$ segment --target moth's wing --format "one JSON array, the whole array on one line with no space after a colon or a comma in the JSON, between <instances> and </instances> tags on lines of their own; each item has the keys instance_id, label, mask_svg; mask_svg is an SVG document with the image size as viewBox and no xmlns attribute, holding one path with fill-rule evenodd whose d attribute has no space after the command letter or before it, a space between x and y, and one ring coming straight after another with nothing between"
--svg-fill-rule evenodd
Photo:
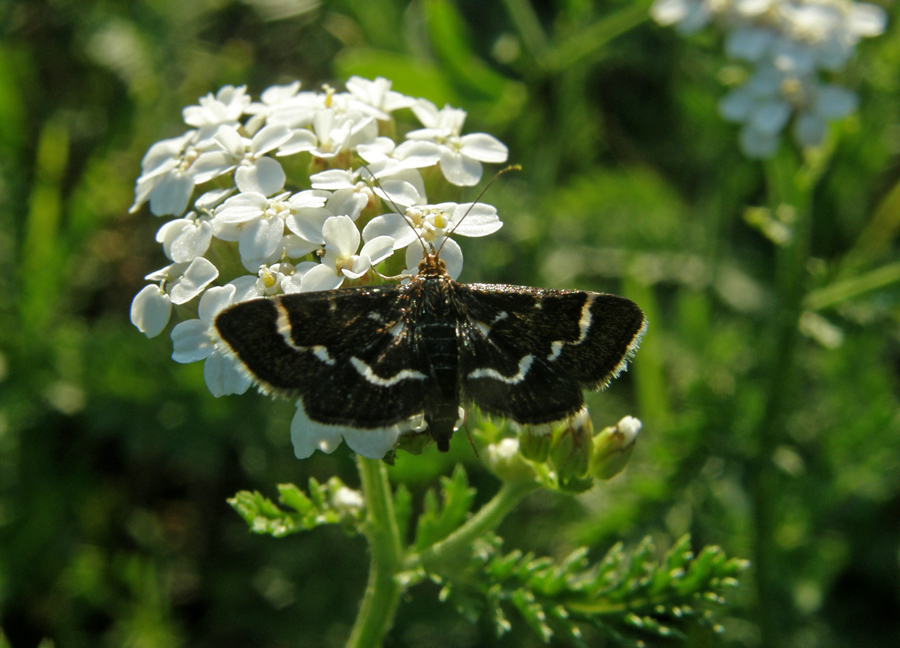
<instances>
[{"instance_id":1,"label":"moth's wing","mask_svg":"<svg viewBox=\"0 0 900 648\"><path fill-rule=\"evenodd\" d=\"M422 412L428 377L416 370L418 347L410 336L404 313L405 289L399 285L296 294L241 303L221 313L215 322L220 335L264 391L301 397L308 418L322 423L368 429L387 427Z\"/></svg>"},{"instance_id":2,"label":"moth's wing","mask_svg":"<svg viewBox=\"0 0 900 648\"><path fill-rule=\"evenodd\" d=\"M461 357L464 397L489 413L500 414L520 423L537 424L560 420L578 411L584 405L582 390L602 388L622 370L637 347L646 325L643 313L632 301L617 296L583 291L558 291L500 285L469 284L461 286L460 296L467 310L466 351Z\"/></svg>"}]
</instances>

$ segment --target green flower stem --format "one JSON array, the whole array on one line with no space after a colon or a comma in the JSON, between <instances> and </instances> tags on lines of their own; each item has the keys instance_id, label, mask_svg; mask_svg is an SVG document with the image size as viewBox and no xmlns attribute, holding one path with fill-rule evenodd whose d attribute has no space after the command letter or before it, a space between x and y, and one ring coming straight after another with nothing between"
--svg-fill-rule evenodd
<instances>
[{"instance_id":1,"label":"green flower stem","mask_svg":"<svg viewBox=\"0 0 900 648\"><path fill-rule=\"evenodd\" d=\"M780 632L786 607L782 599L776 554L778 548L774 539L776 523L776 504L780 499L782 486L781 477L771 461L781 439L789 409L790 383L799 341L798 321L803 309L806 272L811 234L813 189L828 163L827 151L799 167L792 154L776 156L766 167L771 210L787 207L794 211L793 236L788 244L777 248L776 282L778 299L770 325L769 338L773 344L768 350L769 361L766 399L762 415L758 421L755 438L757 445L751 473L753 487L754 551L761 645L780 645Z\"/></svg>"},{"instance_id":2,"label":"green flower stem","mask_svg":"<svg viewBox=\"0 0 900 648\"><path fill-rule=\"evenodd\" d=\"M455 531L420 554L410 556L405 567L411 571L422 565L430 571L441 571L440 567L451 564L456 556L469 551L472 544L487 533L495 529L523 497L539 487L539 482L534 479L505 481L495 496L471 518Z\"/></svg>"},{"instance_id":3,"label":"green flower stem","mask_svg":"<svg viewBox=\"0 0 900 648\"><path fill-rule=\"evenodd\" d=\"M839 281L830 285L809 293L804 302L806 307L812 310L818 310L834 306L850 299L885 288L900 282L900 262L894 262L851 278Z\"/></svg>"},{"instance_id":4,"label":"green flower stem","mask_svg":"<svg viewBox=\"0 0 900 648\"><path fill-rule=\"evenodd\" d=\"M371 563L368 583L361 607L347 644L347 648L373 648L381 645L384 637L391 625L404 588L396 577L402 565L403 549L394 511L392 494L386 468L382 461L358 457L358 464L368 518L363 531L370 542Z\"/></svg>"}]
</instances>

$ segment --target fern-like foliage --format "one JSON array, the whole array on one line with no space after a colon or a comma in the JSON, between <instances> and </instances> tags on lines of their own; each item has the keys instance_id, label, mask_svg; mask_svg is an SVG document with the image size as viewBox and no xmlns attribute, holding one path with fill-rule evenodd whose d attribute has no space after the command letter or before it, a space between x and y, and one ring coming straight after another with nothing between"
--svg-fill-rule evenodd
<instances>
[{"instance_id":1,"label":"fern-like foliage","mask_svg":"<svg viewBox=\"0 0 900 648\"><path fill-rule=\"evenodd\" d=\"M252 532L280 537L313 529L324 524L343 524L349 532L355 531L363 510L345 505L346 498L340 497L343 492L355 493L338 478L333 477L323 484L311 477L306 494L294 484L278 484L280 503L292 510L286 510L259 492L241 491L227 501L247 523Z\"/></svg>"},{"instance_id":2,"label":"fern-like foliage","mask_svg":"<svg viewBox=\"0 0 900 648\"><path fill-rule=\"evenodd\" d=\"M661 555L648 537L629 551L619 542L597 561L585 546L558 560L516 550L503 552L503 540L492 531L510 508L526 493L538 487L536 482L507 482L493 500L475 513L471 512L476 492L469 485L465 470L458 465L451 476L442 478L440 493L427 492L417 519L413 522L412 496L402 486L393 493L393 511L398 529L408 529L414 522L415 533L412 542L403 548L402 571L393 575L405 590L427 578L442 585L441 598L452 603L473 624L485 616L499 637L510 630L514 619L523 619L545 644L552 641L586 648L582 632L585 626L597 627L615 643L634 646L651 637L683 638L693 624L715 627L714 608L724 604L724 591L737 586L737 578L747 567L746 561L729 559L719 547L706 547L695 556L686 535ZM311 478L306 493L291 484L279 486L279 504L256 492L241 491L229 501L254 532L280 537L328 524L342 524L349 533L365 532L367 522L361 494L346 487L339 479L333 478L323 485Z\"/></svg>"},{"instance_id":3,"label":"fern-like foliage","mask_svg":"<svg viewBox=\"0 0 900 648\"><path fill-rule=\"evenodd\" d=\"M593 625L621 644L636 644L648 636L682 638L691 622L716 628L713 609L725 603L724 592L737 585L737 578L747 567L747 561L728 558L719 547L709 546L696 555L691 551L689 535L683 537L661 558L648 537L632 550L626 550L621 543L614 545L600 561L591 561L588 548L581 547L559 561L514 550L503 554L501 538L492 535L473 545L468 565L464 571L449 577L437 573L431 577L445 584L440 597L454 603L462 614L473 621L486 614L499 637L512 627L507 613L513 609L546 644L552 639L567 640L571 645L584 646L580 624Z\"/></svg>"}]
</instances>

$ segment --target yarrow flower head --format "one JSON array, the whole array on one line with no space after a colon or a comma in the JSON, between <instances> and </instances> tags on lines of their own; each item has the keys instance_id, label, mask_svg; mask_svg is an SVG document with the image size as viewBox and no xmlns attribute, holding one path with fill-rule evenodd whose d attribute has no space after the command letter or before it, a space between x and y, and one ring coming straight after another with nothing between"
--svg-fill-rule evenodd
<instances>
[{"instance_id":1,"label":"yarrow flower head","mask_svg":"<svg viewBox=\"0 0 900 648\"><path fill-rule=\"evenodd\" d=\"M172 328L173 359L182 363L203 361L206 384L215 397L246 392L252 381L218 336L214 322L220 312L231 305L253 299L385 282L385 269L403 269L401 277L414 273L425 251L439 250L451 276L458 277L464 256L451 235L486 236L503 226L494 207L480 203L429 202L423 176L431 167L430 192L478 183L485 163L505 163L508 150L499 140L485 133L462 134L466 112L447 106L440 110L427 100L392 91L389 79L350 78L345 93L329 87L305 92L299 82L267 88L255 102L244 87L226 86L182 111L189 131L151 145L142 161L131 213L148 203L151 214L167 218L155 236L170 264L144 277L151 282L138 292L131 305L131 322L150 338L166 329L175 304L179 313L196 313ZM356 453L380 459L394 448L400 435L423 430L421 416L377 432L311 422L299 402L290 433L297 457L309 457L316 449L330 453L344 440ZM384 134L398 132L395 114L418 118L422 128L406 128L407 136L397 140Z\"/></svg>"},{"instance_id":2,"label":"yarrow flower head","mask_svg":"<svg viewBox=\"0 0 900 648\"><path fill-rule=\"evenodd\" d=\"M656 0L650 13L660 25L673 25L681 34L690 35L712 23L725 34L725 52L732 57L754 67L747 79L722 99L719 110L724 119L741 124L740 145L747 157L766 158L775 154L783 129L792 123L794 140L803 148L818 147L824 139L828 122L847 115L857 107L857 97L853 91L830 82L829 78L844 68L853 55L857 44L861 39L880 35L885 29L887 13L878 5L850 0Z\"/></svg>"}]
</instances>

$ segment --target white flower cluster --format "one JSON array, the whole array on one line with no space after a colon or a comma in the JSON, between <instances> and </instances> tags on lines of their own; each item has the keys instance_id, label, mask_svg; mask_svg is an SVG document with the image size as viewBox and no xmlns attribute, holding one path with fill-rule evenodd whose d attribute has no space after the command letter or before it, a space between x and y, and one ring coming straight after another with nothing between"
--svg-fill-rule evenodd
<instances>
[{"instance_id":1,"label":"white flower cluster","mask_svg":"<svg viewBox=\"0 0 900 648\"><path fill-rule=\"evenodd\" d=\"M779 146L781 132L793 118L793 138L802 147L816 147L822 143L829 120L840 118L855 110L858 98L853 91L822 79L841 70L853 55L856 44L863 38L881 35L886 27L886 12L877 5L846 0L655 0L650 14L661 25L674 25L681 34L693 34L712 22L725 33L725 47L727 55L751 63L753 70L746 82L726 95L720 103L720 112L726 120L742 124L739 143L747 157L770 158Z\"/></svg>"},{"instance_id":2,"label":"white flower cluster","mask_svg":"<svg viewBox=\"0 0 900 648\"><path fill-rule=\"evenodd\" d=\"M428 100L405 96L392 90L389 80L352 77L342 93L326 87L319 91L300 91L300 82L269 88L254 102L243 87L226 86L182 111L185 123L191 128L181 136L156 143L145 154L131 212L148 202L153 215L170 218L155 234L171 264L146 276L150 282L132 300L131 321L150 338L161 333L169 322L173 304L198 315L176 325L172 331L173 359L182 363L203 361L206 384L214 396L245 393L251 381L226 351L213 325L217 313L236 302L274 295L333 289L380 279L374 267L399 250L406 254L406 275L414 273L423 254L423 242L438 248L453 278L462 270L462 251L447 235L486 236L503 226L494 207L484 204L428 203L425 187L474 186L482 177L482 163L501 163L507 160L507 147L487 133L461 134L466 112L447 106L440 110ZM378 435L310 423L300 406L291 427L296 454L303 458L318 449L332 451L343 438L359 453L381 457L384 453ZM390 136L398 129L392 113L407 108L424 127L408 132L399 144ZM380 436L397 438L395 429Z\"/></svg>"}]
</instances>

